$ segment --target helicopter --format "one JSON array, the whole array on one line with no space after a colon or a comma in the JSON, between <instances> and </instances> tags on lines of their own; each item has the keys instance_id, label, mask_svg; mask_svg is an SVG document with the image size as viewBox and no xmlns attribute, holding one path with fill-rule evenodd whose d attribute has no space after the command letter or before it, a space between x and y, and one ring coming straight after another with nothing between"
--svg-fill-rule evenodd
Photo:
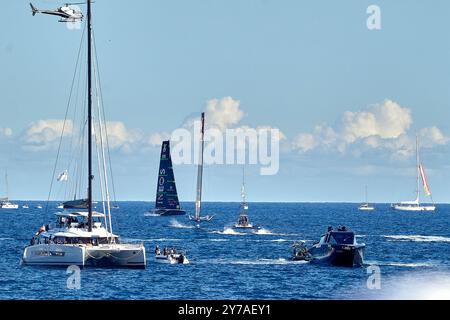
<instances>
[{"instance_id":1,"label":"helicopter","mask_svg":"<svg viewBox=\"0 0 450 320\"><path fill-rule=\"evenodd\" d=\"M83 4L85 3L66 3L65 6L60 7L54 10L42 10L35 8L31 2L30 6L32 10L32 15L35 16L37 12L38 13L39 13L58 16L62 18L58 21L61 22L75 22L79 21L83 19L83 13L70 5Z\"/></svg>"}]
</instances>

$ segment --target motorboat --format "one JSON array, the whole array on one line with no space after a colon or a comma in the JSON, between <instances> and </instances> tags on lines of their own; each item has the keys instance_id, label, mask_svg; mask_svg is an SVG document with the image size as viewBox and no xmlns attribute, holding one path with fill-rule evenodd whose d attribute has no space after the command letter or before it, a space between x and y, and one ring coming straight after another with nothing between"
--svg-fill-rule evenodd
<instances>
[{"instance_id":1,"label":"motorboat","mask_svg":"<svg viewBox=\"0 0 450 320\"><path fill-rule=\"evenodd\" d=\"M9 198L2 198L4 199L0 199L0 209L3 209L14 210L19 208L19 205L11 202L7 199Z\"/></svg>"},{"instance_id":2,"label":"motorboat","mask_svg":"<svg viewBox=\"0 0 450 320\"><path fill-rule=\"evenodd\" d=\"M178 264L190 264L185 252L180 252L173 248L172 249L164 248L162 252L161 252L159 248L157 247L155 251L155 262L161 263Z\"/></svg>"},{"instance_id":3,"label":"motorboat","mask_svg":"<svg viewBox=\"0 0 450 320\"><path fill-rule=\"evenodd\" d=\"M365 244L357 243L354 232L344 226L334 229L329 226L327 232L321 237L320 241L314 244L307 251L311 263L319 263L345 267L362 266L364 262L364 256Z\"/></svg>"}]
</instances>

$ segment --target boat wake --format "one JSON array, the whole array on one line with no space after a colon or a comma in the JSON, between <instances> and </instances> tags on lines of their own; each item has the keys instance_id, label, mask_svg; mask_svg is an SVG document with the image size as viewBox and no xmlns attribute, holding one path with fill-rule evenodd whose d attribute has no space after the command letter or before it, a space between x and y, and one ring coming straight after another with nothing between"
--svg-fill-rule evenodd
<instances>
[{"instance_id":1,"label":"boat wake","mask_svg":"<svg viewBox=\"0 0 450 320\"><path fill-rule=\"evenodd\" d=\"M271 232L271 231L267 229L261 228L262 229L254 230L253 232L254 234L261 235L275 235L275 234Z\"/></svg>"},{"instance_id":2,"label":"boat wake","mask_svg":"<svg viewBox=\"0 0 450 320\"><path fill-rule=\"evenodd\" d=\"M431 267L435 266L434 264L427 262L404 263L398 262L388 262L370 261L366 261L365 264L369 265L388 266L403 267L412 268L416 268Z\"/></svg>"},{"instance_id":3,"label":"boat wake","mask_svg":"<svg viewBox=\"0 0 450 320\"><path fill-rule=\"evenodd\" d=\"M288 260L284 258L280 258L276 259L266 259L244 260L232 260L224 259L212 260L208 261L208 263L217 264L240 265L279 265L298 264L302 264L309 263L306 261L298 261Z\"/></svg>"},{"instance_id":4,"label":"boat wake","mask_svg":"<svg viewBox=\"0 0 450 320\"><path fill-rule=\"evenodd\" d=\"M450 238L449 237L439 236L433 236L413 235L384 235L383 237L390 239L393 239L389 241L402 241L421 242L450 242Z\"/></svg>"},{"instance_id":5,"label":"boat wake","mask_svg":"<svg viewBox=\"0 0 450 320\"><path fill-rule=\"evenodd\" d=\"M188 229L192 229L196 227L192 225L186 225L181 223L175 219L172 219L170 222L170 226L175 228Z\"/></svg>"},{"instance_id":6,"label":"boat wake","mask_svg":"<svg viewBox=\"0 0 450 320\"><path fill-rule=\"evenodd\" d=\"M229 227L225 227L223 231L212 231L211 233L226 235L248 235L245 233L239 232L235 230L234 229Z\"/></svg>"}]
</instances>

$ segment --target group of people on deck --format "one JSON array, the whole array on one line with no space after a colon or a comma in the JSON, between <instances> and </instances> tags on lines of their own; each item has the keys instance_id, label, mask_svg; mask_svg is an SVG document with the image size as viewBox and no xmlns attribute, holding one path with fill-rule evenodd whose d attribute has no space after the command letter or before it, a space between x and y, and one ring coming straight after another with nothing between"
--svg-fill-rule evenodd
<instances>
[{"instance_id":1,"label":"group of people on deck","mask_svg":"<svg viewBox=\"0 0 450 320\"><path fill-rule=\"evenodd\" d=\"M167 256L171 254L177 254L177 252L176 248L170 248L164 247L163 252L162 250L162 255ZM161 255L161 251L159 247L160 246L156 246L155 250L155 254L157 255Z\"/></svg>"}]
</instances>

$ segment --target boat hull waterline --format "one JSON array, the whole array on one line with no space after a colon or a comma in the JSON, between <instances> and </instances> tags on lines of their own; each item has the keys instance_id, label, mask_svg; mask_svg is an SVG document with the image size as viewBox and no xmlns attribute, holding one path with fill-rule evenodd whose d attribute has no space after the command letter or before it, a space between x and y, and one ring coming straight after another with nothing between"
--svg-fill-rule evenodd
<instances>
[{"instance_id":1,"label":"boat hull waterline","mask_svg":"<svg viewBox=\"0 0 450 320\"><path fill-rule=\"evenodd\" d=\"M94 246L56 244L39 244L25 248L22 261L24 265L52 266L64 266L75 265L79 266L112 267L141 268L145 268L146 262L145 249L143 245L127 244L109 244Z\"/></svg>"}]
</instances>

